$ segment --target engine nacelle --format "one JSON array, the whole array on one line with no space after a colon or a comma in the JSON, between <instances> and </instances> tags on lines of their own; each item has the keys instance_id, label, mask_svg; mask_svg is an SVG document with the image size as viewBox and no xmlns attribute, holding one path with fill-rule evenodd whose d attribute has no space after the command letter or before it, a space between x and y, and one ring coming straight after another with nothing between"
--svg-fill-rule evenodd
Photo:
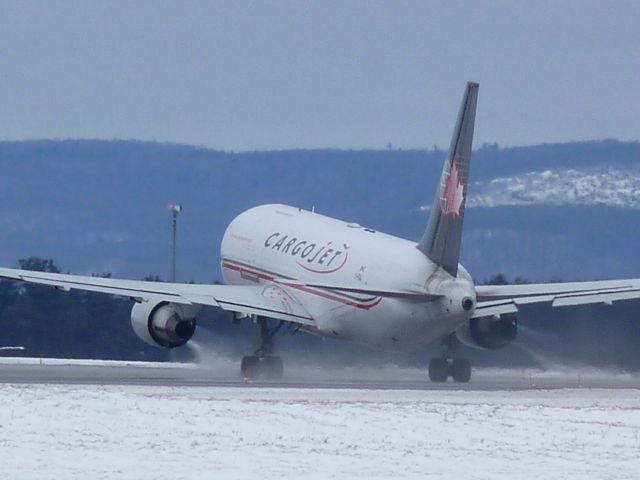
<instances>
[{"instance_id":1,"label":"engine nacelle","mask_svg":"<svg viewBox=\"0 0 640 480\"><path fill-rule=\"evenodd\" d=\"M499 316L489 316L471 319L468 323L461 327L456 332L457 338L463 343L468 346L484 349L496 350L504 347L513 341L517 335L517 315L512 313Z\"/></svg>"},{"instance_id":2,"label":"engine nacelle","mask_svg":"<svg viewBox=\"0 0 640 480\"><path fill-rule=\"evenodd\" d=\"M195 331L196 323L195 318L201 307L197 306L176 304L165 302L145 302L135 304L132 309L131 316L131 323L134 331L139 338L150 345L171 348L182 346L192 337Z\"/></svg>"}]
</instances>

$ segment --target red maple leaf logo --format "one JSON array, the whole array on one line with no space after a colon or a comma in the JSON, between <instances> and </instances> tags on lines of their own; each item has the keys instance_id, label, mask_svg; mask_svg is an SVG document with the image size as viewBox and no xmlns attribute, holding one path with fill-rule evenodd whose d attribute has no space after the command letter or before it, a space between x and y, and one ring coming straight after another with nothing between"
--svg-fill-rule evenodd
<instances>
[{"instance_id":1,"label":"red maple leaf logo","mask_svg":"<svg viewBox=\"0 0 640 480\"><path fill-rule=\"evenodd\" d=\"M443 183L441 198L441 206L444 214L456 217L460 217L460 210L464 202L464 187L460 182L458 176L458 171L455 160L452 160L450 169Z\"/></svg>"}]
</instances>

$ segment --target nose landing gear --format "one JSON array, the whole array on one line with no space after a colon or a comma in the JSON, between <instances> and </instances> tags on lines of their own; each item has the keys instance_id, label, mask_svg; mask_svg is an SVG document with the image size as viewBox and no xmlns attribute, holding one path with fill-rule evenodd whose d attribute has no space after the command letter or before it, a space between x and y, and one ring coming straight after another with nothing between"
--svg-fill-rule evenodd
<instances>
[{"instance_id":1,"label":"nose landing gear","mask_svg":"<svg viewBox=\"0 0 640 480\"><path fill-rule=\"evenodd\" d=\"M283 363L281 357L273 355L274 347L274 337L283 324L280 320L274 327L269 326L267 317L257 317L256 322L259 335L259 345L253 355L243 357L241 364L241 372L245 381L258 379L275 380L282 378L283 374Z\"/></svg>"},{"instance_id":2,"label":"nose landing gear","mask_svg":"<svg viewBox=\"0 0 640 480\"><path fill-rule=\"evenodd\" d=\"M471 366L470 361L466 359L454 358L453 355L455 350L458 346L459 342L455 334L452 334L444 340L445 351L441 357L432 359L429 363L429 379L433 382L437 382L441 383L446 381L449 376L453 377L454 382L461 383L465 383L469 382L471 375Z\"/></svg>"}]
</instances>

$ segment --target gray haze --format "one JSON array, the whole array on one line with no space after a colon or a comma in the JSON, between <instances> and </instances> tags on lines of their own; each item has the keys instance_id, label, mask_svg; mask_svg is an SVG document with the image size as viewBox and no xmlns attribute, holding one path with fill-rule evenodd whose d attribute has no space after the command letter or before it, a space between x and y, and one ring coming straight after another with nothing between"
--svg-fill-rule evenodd
<instances>
[{"instance_id":1,"label":"gray haze","mask_svg":"<svg viewBox=\"0 0 640 480\"><path fill-rule=\"evenodd\" d=\"M559 2L378 2L366 1L280 2L64 2L0 2L0 138L132 138L187 143L234 150L323 147L356 148L446 146L465 81L474 80L481 82L476 145L486 142L515 145L603 138L637 139L640 116L640 2L563 1Z\"/></svg>"}]
</instances>

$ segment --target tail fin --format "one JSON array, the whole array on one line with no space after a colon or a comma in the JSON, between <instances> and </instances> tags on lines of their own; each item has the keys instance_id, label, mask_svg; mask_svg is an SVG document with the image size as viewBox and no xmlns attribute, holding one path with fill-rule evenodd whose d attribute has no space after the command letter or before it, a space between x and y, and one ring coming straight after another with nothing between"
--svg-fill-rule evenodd
<instances>
[{"instance_id":1,"label":"tail fin","mask_svg":"<svg viewBox=\"0 0 640 480\"><path fill-rule=\"evenodd\" d=\"M430 214L429 221L425 232L417 247L426 256L453 276L457 276L464 213L475 117L479 83L468 82L448 153L445 160L439 185Z\"/></svg>"}]
</instances>

